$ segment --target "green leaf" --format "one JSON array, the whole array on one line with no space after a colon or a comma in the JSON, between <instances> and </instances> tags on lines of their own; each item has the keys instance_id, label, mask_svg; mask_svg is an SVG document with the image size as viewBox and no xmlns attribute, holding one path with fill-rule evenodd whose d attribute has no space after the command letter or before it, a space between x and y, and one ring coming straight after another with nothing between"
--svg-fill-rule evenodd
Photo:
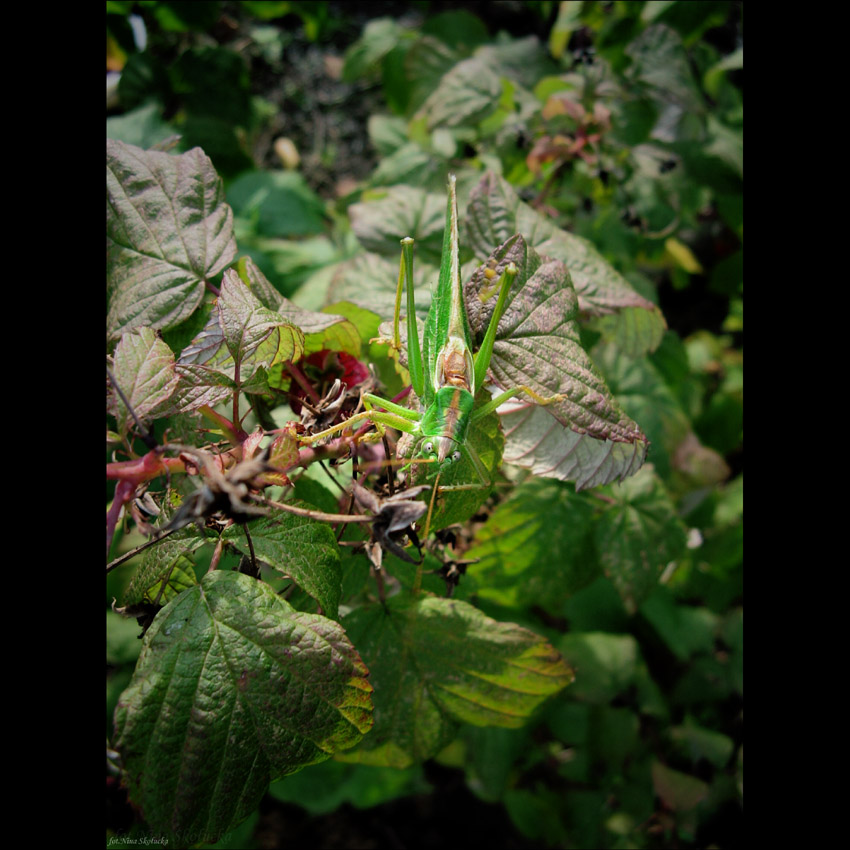
<instances>
[{"instance_id":1,"label":"green leaf","mask_svg":"<svg viewBox=\"0 0 850 850\"><path fill-rule=\"evenodd\" d=\"M622 694L634 683L638 668L639 651L637 641L630 635L616 635L600 632L568 633L558 643L558 648L568 663L575 671L575 683L570 692L574 699L596 704L606 704Z\"/></svg>"},{"instance_id":2,"label":"green leaf","mask_svg":"<svg viewBox=\"0 0 850 850\"><path fill-rule=\"evenodd\" d=\"M633 360L641 358L648 352L654 352L662 342L666 329L666 323L657 309L625 308L610 314L598 317L590 326L600 332L605 339L612 340L623 354Z\"/></svg>"},{"instance_id":3,"label":"green leaf","mask_svg":"<svg viewBox=\"0 0 850 850\"><path fill-rule=\"evenodd\" d=\"M257 235L277 238L310 235L324 232L324 204L299 173L288 171L252 171L241 175L230 184L227 191L227 198L236 216L252 222Z\"/></svg>"},{"instance_id":4,"label":"green leaf","mask_svg":"<svg viewBox=\"0 0 850 850\"><path fill-rule=\"evenodd\" d=\"M523 759L532 743L532 728L528 727L518 730L493 727L483 727L466 726L462 731L458 743L462 742L465 746L466 751L460 765L466 769L466 781L468 786L479 799L495 803L500 802L505 792L514 784L514 766Z\"/></svg>"},{"instance_id":5,"label":"green leaf","mask_svg":"<svg viewBox=\"0 0 850 850\"><path fill-rule=\"evenodd\" d=\"M368 130L370 142L381 157L387 157L403 146L408 142L407 125L402 118L395 116L372 114L368 120Z\"/></svg>"},{"instance_id":6,"label":"green leaf","mask_svg":"<svg viewBox=\"0 0 850 850\"><path fill-rule=\"evenodd\" d=\"M575 0L567 0L559 4L558 15L549 37L549 47L551 55L556 59L560 58L566 49L572 32L580 27L582 2Z\"/></svg>"},{"instance_id":7,"label":"green leaf","mask_svg":"<svg viewBox=\"0 0 850 850\"><path fill-rule=\"evenodd\" d=\"M426 34L417 40L407 52L404 58L405 75L409 90L408 113L415 112L437 88L447 71L452 68L467 55L464 51L451 47L441 40Z\"/></svg>"},{"instance_id":8,"label":"green leaf","mask_svg":"<svg viewBox=\"0 0 850 850\"><path fill-rule=\"evenodd\" d=\"M346 50L342 73L343 81L351 83L356 81L377 69L381 60L397 45L402 35L403 30L393 18L378 18L367 23L360 38Z\"/></svg>"},{"instance_id":9,"label":"green leaf","mask_svg":"<svg viewBox=\"0 0 850 850\"><path fill-rule=\"evenodd\" d=\"M211 113L187 112L184 119L179 126L182 147L201 147L215 165L218 172L227 179L243 173L253 167L253 161L246 151L244 146L245 132L242 127L227 119ZM242 123L252 122L252 116L247 116Z\"/></svg>"},{"instance_id":10,"label":"green leaf","mask_svg":"<svg viewBox=\"0 0 850 850\"><path fill-rule=\"evenodd\" d=\"M655 760L652 765L652 779L655 792L667 807L675 812L686 812L693 809L709 795L709 785L705 782L687 774L674 770Z\"/></svg>"},{"instance_id":11,"label":"green leaf","mask_svg":"<svg viewBox=\"0 0 850 850\"><path fill-rule=\"evenodd\" d=\"M632 40L626 48L626 53L632 60L631 75L647 88L651 96L663 105L673 104L681 110L696 113L704 112L705 106L692 74L688 55L680 36L671 28L663 24L653 24Z\"/></svg>"},{"instance_id":12,"label":"green leaf","mask_svg":"<svg viewBox=\"0 0 850 850\"><path fill-rule=\"evenodd\" d=\"M646 350L660 341L660 333L665 326L663 317L656 306L638 294L623 276L608 263L588 240L558 228L548 219L524 203L506 180L488 171L472 192L465 220L468 245L479 258L485 258L517 232L523 235L527 242L542 255L563 261L569 270L578 298L578 305L582 314L601 315L632 309L647 311L652 319L648 322L644 317L639 318Z\"/></svg>"},{"instance_id":13,"label":"green leaf","mask_svg":"<svg viewBox=\"0 0 850 850\"><path fill-rule=\"evenodd\" d=\"M376 186L389 186L397 184L406 184L414 186L428 186L436 181L443 182L445 171L444 162L416 142L408 142L381 160L370 179L370 184Z\"/></svg>"},{"instance_id":14,"label":"green leaf","mask_svg":"<svg viewBox=\"0 0 850 850\"><path fill-rule=\"evenodd\" d=\"M216 571L206 575L200 585L182 594L159 613L147 633L132 682L120 698L115 714L116 748L121 752L130 796L153 831L174 838L179 847L215 841L254 810L270 781L322 760L357 743L372 725L370 689L364 664L338 625L320 616L298 613L266 585L238 573Z\"/></svg>"},{"instance_id":15,"label":"green leaf","mask_svg":"<svg viewBox=\"0 0 850 850\"><path fill-rule=\"evenodd\" d=\"M159 595L161 589L160 604L165 605L185 590L197 584L191 553L206 542L192 527L175 533L145 552L140 565L133 576L125 593L124 605L133 605L145 602L153 602ZM166 586L162 589L162 583L168 577Z\"/></svg>"},{"instance_id":16,"label":"green leaf","mask_svg":"<svg viewBox=\"0 0 850 850\"><path fill-rule=\"evenodd\" d=\"M141 642L139 638L139 627L135 619L128 619L107 608L106 615L107 626L106 637L106 664L113 666L118 666L128 664L135 664L141 649Z\"/></svg>"},{"instance_id":17,"label":"green leaf","mask_svg":"<svg viewBox=\"0 0 850 850\"><path fill-rule=\"evenodd\" d=\"M328 524L279 510L273 517L262 518L251 523L248 528L256 557L283 574L289 576L321 605L324 615L337 620L340 595L341 571L339 549L333 532ZM222 534L223 538L249 557L250 552L244 530L232 525Z\"/></svg>"},{"instance_id":18,"label":"green leaf","mask_svg":"<svg viewBox=\"0 0 850 850\"><path fill-rule=\"evenodd\" d=\"M240 5L244 7L250 14L264 20L271 20L275 18L281 17L293 11L293 4L288 0L240 0Z\"/></svg>"},{"instance_id":19,"label":"green leaf","mask_svg":"<svg viewBox=\"0 0 850 850\"><path fill-rule=\"evenodd\" d=\"M737 48L734 52L724 57L704 73L703 80L703 84L706 91L710 96L716 99L718 95L722 78L726 71L741 69L743 68L743 46Z\"/></svg>"},{"instance_id":20,"label":"green leaf","mask_svg":"<svg viewBox=\"0 0 850 850\"><path fill-rule=\"evenodd\" d=\"M734 748L734 741L728 736L710 729L704 728L686 719L685 725L675 726L670 729L670 736L677 752L690 760L694 764L703 759L707 761L717 769L723 769L732 755Z\"/></svg>"},{"instance_id":21,"label":"green leaf","mask_svg":"<svg viewBox=\"0 0 850 850\"><path fill-rule=\"evenodd\" d=\"M464 559L477 561L458 590L508 607L538 605L551 612L559 612L563 602L600 575L591 533L594 506L586 498L576 495L571 487L551 480L531 480L516 488L506 500L498 505L477 535L471 548L464 553Z\"/></svg>"},{"instance_id":22,"label":"green leaf","mask_svg":"<svg viewBox=\"0 0 850 850\"><path fill-rule=\"evenodd\" d=\"M454 737L458 723L516 728L523 725L540 703L570 683L574 674L548 642L518 625L494 621L468 604L455 599L422 598L415 601L394 597L383 606L362 607L343 619L346 631L368 661L375 693L375 727L359 750L340 756L344 760L401 767L432 757Z\"/></svg>"},{"instance_id":23,"label":"green leaf","mask_svg":"<svg viewBox=\"0 0 850 850\"><path fill-rule=\"evenodd\" d=\"M418 765L406 770L342 763L335 760L330 760L271 784L269 794L277 800L303 807L313 816L331 813L346 802L359 809L371 808L400 797L420 793L427 793L431 790L424 778L422 768Z\"/></svg>"},{"instance_id":24,"label":"green leaf","mask_svg":"<svg viewBox=\"0 0 850 850\"><path fill-rule=\"evenodd\" d=\"M488 263L479 267L465 287L465 298L472 332L480 341L484 334L497 299L487 296L492 288L487 272L500 272L512 261L518 270L498 329L490 367L497 385L504 390L526 385L544 398L559 394L565 399L542 407L531 403L526 395L518 395L499 409L506 432L506 461L531 469L538 475L575 481L578 489L605 483L634 474L645 459L648 441L640 429L622 410L581 345L577 321L578 303L566 266L560 261L542 259L519 233L495 251Z\"/></svg>"},{"instance_id":25,"label":"green leaf","mask_svg":"<svg viewBox=\"0 0 850 850\"><path fill-rule=\"evenodd\" d=\"M558 798L556 792L546 789L537 788L533 791L523 788L509 788L505 794L504 806L514 826L526 838L534 842L539 842L539 846L553 847L568 846L574 837L571 833L569 842L558 813L563 807L563 801ZM579 846L595 846L594 844L582 842ZM571 800L581 792L573 792L570 796Z\"/></svg>"},{"instance_id":26,"label":"green leaf","mask_svg":"<svg viewBox=\"0 0 850 850\"><path fill-rule=\"evenodd\" d=\"M400 245L396 245L396 259L388 259L376 253L365 253L339 266L328 290L329 303L349 302L384 319L391 319L394 313L399 270ZM420 262L418 256L414 266L414 286L417 302L417 314L424 319L430 303L430 284L437 278L437 268L429 263Z\"/></svg>"},{"instance_id":27,"label":"green leaf","mask_svg":"<svg viewBox=\"0 0 850 850\"><path fill-rule=\"evenodd\" d=\"M679 402L652 362L645 358L636 359L626 356L618 346L612 343L596 345L593 349L593 359L605 376L608 384L623 407L639 422L651 441L653 463L659 475L666 480L673 468L673 458L677 450L689 436L689 426L688 419Z\"/></svg>"},{"instance_id":28,"label":"green leaf","mask_svg":"<svg viewBox=\"0 0 850 850\"><path fill-rule=\"evenodd\" d=\"M204 3L187 2L178 0L171 0L167 2L158 2L143 4L149 6L160 27L165 30L182 33L189 31L207 31L218 21L221 14L221 3L216 0Z\"/></svg>"},{"instance_id":29,"label":"green leaf","mask_svg":"<svg viewBox=\"0 0 850 850\"><path fill-rule=\"evenodd\" d=\"M222 184L208 157L198 148L178 156L145 150L107 138L107 291L108 305L107 328L110 337L117 339L122 332L141 326L164 329L171 328L188 318L201 303L206 281L224 269L235 258L236 248L232 230L232 212L224 202Z\"/></svg>"},{"instance_id":30,"label":"green leaf","mask_svg":"<svg viewBox=\"0 0 850 850\"><path fill-rule=\"evenodd\" d=\"M443 232L445 224L445 194L429 193L419 188L408 186L395 186L387 189L373 200L352 205L349 211L353 231L365 250L396 258L395 283L398 275L398 258L401 252L400 241L404 236L414 237L417 264L421 261L439 267L442 251Z\"/></svg>"},{"instance_id":31,"label":"green leaf","mask_svg":"<svg viewBox=\"0 0 850 850\"><path fill-rule=\"evenodd\" d=\"M193 117L214 118L221 122L223 126L240 126L246 128L250 126L252 117L251 102L251 81L246 61L241 54L225 48L206 46L186 50L180 54L169 70L174 91L182 97L186 109Z\"/></svg>"},{"instance_id":32,"label":"green leaf","mask_svg":"<svg viewBox=\"0 0 850 850\"><path fill-rule=\"evenodd\" d=\"M162 119L162 107L156 103L149 103L123 114L108 117L106 123L106 134L108 138L147 149L175 135L174 128Z\"/></svg>"},{"instance_id":33,"label":"green leaf","mask_svg":"<svg viewBox=\"0 0 850 850\"><path fill-rule=\"evenodd\" d=\"M163 416L193 412L203 406L214 406L232 396L238 386L232 378L218 370L202 365L187 363L178 363L176 369L179 379L177 388L169 400L168 404L159 409Z\"/></svg>"},{"instance_id":34,"label":"green leaf","mask_svg":"<svg viewBox=\"0 0 850 850\"><path fill-rule=\"evenodd\" d=\"M480 18L465 9L455 9L427 16L423 24L422 32L435 37L455 49L466 52L489 40L489 33L487 28Z\"/></svg>"},{"instance_id":35,"label":"green leaf","mask_svg":"<svg viewBox=\"0 0 850 850\"><path fill-rule=\"evenodd\" d=\"M126 111L143 105L150 100L157 100L160 106L166 102L171 93L167 75L163 65L148 52L131 54L122 70L118 85L118 91L122 109Z\"/></svg>"},{"instance_id":36,"label":"green leaf","mask_svg":"<svg viewBox=\"0 0 850 850\"><path fill-rule=\"evenodd\" d=\"M123 334L115 350L113 374L119 386L140 420L144 420L147 415L167 401L174 391L180 378L176 375L173 351L149 328L141 328L135 331ZM116 418L118 432L123 436L132 423L129 411L113 389L110 393L110 410Z\"/></svg>"},{"instance_id":37,"label":"green leaf","mask_svg":"<svg viewBox=\"0 0 850 850\"><path fill-rule=\"evenodd\" d=\"M343 258L343 249L332 242L328 236L322 234L311 237L299 237L288 239L255 235L253 222L246 222L236 217L237 240L243 253L253 259L278 292L290 295L302 287L309 289L311 295L321 301L321 295L313 290L308 282L312 277L330 273L333 265Z\"/></svg>"},{"instance_id":38,"label":"green leaf","mask_svg":"<svg viewBox=\"0 0 850 850\"><path fill-rule=\"evenodd\" d=\"M558 68L550 59L538 38L534 35L521 38L503 39L495 43L482 46L475 51L475 56L481 59L500 77L507 78L525 88L530 89L545 76L557 73Z\"/></svg>"},{"instance_id":39,"label":"green leaf","mask_svg":"<svg viewBox=\"0 0 850 850\"><path fill-rule=\"evenodd\" d=\"M687 533L662 483L649 465L632 478L609 488L614 503L598 517L594 530L600 560L604 571L614 584L629 609L633 611L657 585L659 577L668 564L683 554L687 540Z\"/></svg>"},{"instance_id":40,"label":"green leaf","mask_svg":"<svg viewBox=\"0 0 850 850\"><path fill-rule=\"evenodd\" d=\"M497 108L502 89L499 75L481 58L471 57L460 62L448 71L421 107L418 116L425 117L429 131L439 127L473 126L493 112Z\"/></svg>"},{"instance_id":41,"label":"green leaf","mask_svg":"<svg viewBox=\"0 0 850 850\"><path fill-rule=\"evenodd\" d=\"M678 604L668 588L660 586L644 601L640 608L640 613L650 625L661 640L678 660L684 661L696 654L708 654L713 651L718 628L718 616L705 608L686 606Z\"/></svg>"}]
</instances>

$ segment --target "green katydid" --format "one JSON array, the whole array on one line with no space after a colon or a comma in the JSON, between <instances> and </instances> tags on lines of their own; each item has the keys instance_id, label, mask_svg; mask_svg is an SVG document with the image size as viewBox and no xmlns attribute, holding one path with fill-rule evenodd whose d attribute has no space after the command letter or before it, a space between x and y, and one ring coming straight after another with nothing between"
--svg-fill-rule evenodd
<instances>
[{"instance_id":1,"label":"green katydid","mask_svg":"<svg viewBox=\"0 0 850 850\"><path fill-rule=\"evenodd\" d=\"M480 348L475 355L461 286L458 241L458 219L455 175L449 175L447 212L438 285L426 321L421 346L414 309L413 278L413 238L401 239L402 251L395 311L393 347L401 349L399 329L402 289L407 289L407 358L412 388L420 402L420 410L414 410L371 394L363 395L365 411L308 438L312 443L345 429L359 421L368 419L380 429L389 426L412 436L414 444L410 462L431 464L441 474L461 461L464 454L471 460L480 482L449 486L442 489L469 489L487 487L493 482L468 440L470 429L508 399L521 392L527 393L540 405L562 400L562 396L542 397L524 385L504 391L485 403L475 404L476 393L483 388L491 358L498 325L505 308L511 284L517 273L515 265L510 263L497 283L499 297Z\"/></svg>"}]
</instances>

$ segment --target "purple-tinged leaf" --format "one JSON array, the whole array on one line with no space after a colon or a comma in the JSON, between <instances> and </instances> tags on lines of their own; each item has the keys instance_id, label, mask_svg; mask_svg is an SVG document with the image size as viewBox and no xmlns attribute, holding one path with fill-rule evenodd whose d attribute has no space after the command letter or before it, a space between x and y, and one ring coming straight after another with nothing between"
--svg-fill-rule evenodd
<instances>
[{"instance_id":1,"label":"purple-tinged leaf","mask_svg":"<svg viewBox=\"0 0 850 850\"><path fill-rule=\"evenodd\" d=\"M167 405L161 408L162 415L166 416L178 413L187 413L198 409L203 406L213 406L231 397L236 388L235 381L222 372L202 365L177 363L176 369L179 379L177 388Z\"/></svg>"},{"instance_id":2,"label":"purple-tinged leaf","mask_svg":"<svg viewBox=\"0 0 850 850\"><path fill-rule=\"evenodd\" d=\"M115 340L124 331L141 326L163 329L174 327L189 317L201 304L206 281L220 272L234 259L236 253L231 210L225 202L222 184L209 159L198 147L178 156L141 148L107 139L107 261L108 335Z\"/></svg>"},{"instance_id":3,"label":"purple-tinged leaf","mask_svg":"<svg viewBox=\"0 0 850 850\"><path fill-rule=\"evenodd\" d=\"M478 268L464 289L471 330L478 341L482 340L496 301L492 282L510 262L518 268L497 333L489 370L502 390L526 385L541 396L563 395L564 399L541 408L523 393L499 409L506 432L505 460L547 477L575 481L578 489L607 483L633 474L643 463L648 443L637 424L624 413L580 343L577 321L578 303L565 263L540 257L518 233L494 252L488 263Z\"/></svg>"},{"instance_id":4,"label":"purple-tinged leaf","mask_svg":"<svg viewBox=\"0 0 850 850\"><path fill-rule=\"evenodd\" d=\"M251 291L263 306L273 311L284 319L291 325L300 329L304 336L305 353L328 349L336 351L343 351L358 357L361 352L361 343L359 334L353 324L345 317L329 313L311 311L301 308L279 293L249 256L239 261L239 273L242 280L249 286Z\"/></svg>"},{"instance_id":5,"label":"purple-tinged leaf","mask_svg":"<svg viewBox=\"0 0 850 850\"><path fill-rule=\"evenodd\" d=\"M115 350L113 374L122 391L141 420L169 399L178 384L178 376L175 371L174 355L166 343L150 328L142 328L136 331L123 334ZM129 411L116 392L112 391L109 397L109 410L115 415L118 433L124 435L131 422Z\"/></svg>"},{"instance_id":6,"label":"purple-tinged leaf","mask_svg":"<svg viewBox=\"0 0 850 850\"><path fill-rule=\"evenodd\" d=\"M225 399L238 386L235 379L237 361L239 365L239 389L246 392L268 392L266 370L276 363L300 359L304 352L304 337L300 329L292 325L280 314L266 307L256 298L234 270L229 269L225 273L218 302L205 327L181 353L176 367L181 379L174 397L175 409L184 412Z\"/></svg>"},{"instance_id":7,"label":"purple-tinged leaf","mask_svg":"<svg viewBox=\"0 0 850 850\"><path fill-rule=\"evenodd\" d=\"M223 331L224 341L231 356L241 367L246 364L261 365L268 368L276 363L300 359L304 349L304 341L302 332L288 323L277 313L262 305L241 280L235 270L228 270L225 274L217 304L220 324Z\"/></svg>"},{"instance_id":8,"label":"purple-tinged leaf","mask_svg":"<svg viewBox=\"0 0 850 850\"><path fill-rule=\"evenodd\" d=\"M629 346L636 349L635 331L640 330L639 347L646 351L657 346L666 324L658 308L636 292L626 280L608 263L588 240L563 230L522 201L507 181L488 171L472 192L465 220L468 247L473 249L479 258L485 257L516 233L522 234L528 243L541 254L564 262L569 270L578 298L579 311L584 315L601 316L625 310L637 309L648 313L621 330L630 333Z\"/></svg>"}]
</instances>

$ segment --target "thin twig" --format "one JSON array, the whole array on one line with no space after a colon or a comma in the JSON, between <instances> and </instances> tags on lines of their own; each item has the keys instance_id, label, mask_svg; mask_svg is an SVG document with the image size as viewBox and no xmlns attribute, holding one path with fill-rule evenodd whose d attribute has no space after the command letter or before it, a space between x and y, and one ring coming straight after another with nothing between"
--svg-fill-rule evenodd
<instances>
[{"instance_id":1,"label":"thin twig","mask_svg":"<svg viewBox=\"0 0 850 850\"><path fill-rule=\"evenodd\" d=\"M394 496L394 484L391 464L387 464L386 469L388 486L390 497ZM390 453L389 445L385 432L382 435L382 441L385 453L385 458L389 461Z\"/></svg>"},{"instance_id":2,"label":"thin twig","mask_svg":"<svg viewBox=\"0 0 850 850\"><path fill-rule=\"evenodd\" d=\"M145 429L109 367L107 365L107 372L109 380L133 419L139 431L139 436L148 448L152 450L157 448L158 444L155 438Z\"/></svg>"},{"instance_id":3,"label":"thin twig","mask_svg":"<svg viewBox=\"0 0 850 850\"><path fill-rule=\"evenodd\" d=\"M246 523L243 528L248 544L253 569L256 574L259 575L259 569L251 537Z\"/></svg>"},{"instance_id":4,"label":"thin twig","mask_svg":"<svg viewBox=\"0 0 850 850\"><path fill-rule=\"evenodd\" d=\"M106 569L107 574L112 570L129 560L136 555L148 548L160 542L179 529L173 529L147 541L134 549L120 556L107 564Z\"/></svg>"},{"instance_id":5,"label":"thin twig","mask_svg":"<svg viewBox=\"0 0 850 850\"><path fill-rule=\"evenodd\" d=\"M300 508L287 504L273 501L268 499L263 499L262 504L308 518L331 522L352 523L358 523L371 522L375 519L374 516L342 514L332 514L314 510Z\"/></svg>"}]
</instances>

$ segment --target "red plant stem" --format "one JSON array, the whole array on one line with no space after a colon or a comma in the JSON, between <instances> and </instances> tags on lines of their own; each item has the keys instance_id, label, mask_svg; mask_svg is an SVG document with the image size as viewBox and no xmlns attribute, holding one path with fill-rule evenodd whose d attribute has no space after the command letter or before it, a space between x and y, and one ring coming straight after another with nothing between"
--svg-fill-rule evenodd
<instances>
[{"instance_id":1,"label":"red plant stem","mask_svg":"<svg viewBox=\"0 0 850 850\"><path fill-rule=\"evenodd\" d=\"M123 506L133 498L136 489L136 485L128 481L121 480L116 486L115 496L107 514L106 556L108 556L114 534Z\"/></svg>"},{"instance_id":2,"label":"red plant stem","mask_svg":"<svg viewBox=\"0 0 850 850\"><path fill-rule=\"evenodd\" d=\"M143 456L132 460L107 463L107 479L130 482L137 486L158 476L171 472L180 472L185 471L185 463L179 458L164 458L159 450L152 450Z\"/></svg>"},{"instance_id":3,"label":"red plant stem","mask_svg":"<svg viewBox=\"0 0 850 850\"><path fill-rule=\"evenodd\" d=\"M306 393L314 404L318 404L321 400L319 395L306 376L300 368L290 361L286 361L286 366L291 376Z\"/></svg>"},{"instance_id":4,"label":"red plant stem","mask_svg":"<svg viewBox=\"0 0 850 850\"><path fill-rule=\"evenodd\" d=\"M397 403L401 401L405 398L410 394L412 390L412 386L408 385L394 397L391 401Z\"/></svg>"},{"instance_id":5,"label":"red plant stem","mask_svg":"<svg viewBox=\"0 0 850 850\"><path fill-rule=\"evenodd\" d=\"M239 428L240 423L239 414L239 396L240 374L240 363L238 358L235 363L234 376L234 381L236 385L233 394L233 409L232 420L234 428Z\"/></svg>"},{"instance_id":6,"label":"red plant stem","mask_svg":"<svg viewBox=\"0 0 850 850\"><path fill-rule=\"evenodd\" d=\"M107 558L116 527L123 507L133 499L139 486L162 475L186 471L186 463L180 458L168 458L162 456L162 448L149 452L141 458L107 464L107 479L117 481L114 498L107 514ZM285 472L298 467L307 467L312 463L328 458L341 457L348 453L351 442L349 438L341 438L322 446L299 449L298 460L280 471ZM222 471L229 465L225 462L228 458L238 460L242 450L238 448L224 454L213 457L213 461L221 466Z\"/></svg>"},{"instance_id":7,"label":"red plant stem","mask_svg":"<svg viewBox=\"0 0 850 850\"><path fill-rule=\"evenodd\" d=\"M220 561L223 550L224 542L223 538L220 538L216 544L210 563L208 570L208 573L217 569Z\"/></svg>"},{"instance_id":8,"label":"red plant stem","mask_svg":"<svg viewBox=\"0 0 850 850\"><path fill-rule=\"evenodd\" d=\"M217 412L207 405L205 405L199 408L199 412L206 418L213 422L220 427L231 444L237 446L246 439L247 435L239 426L237 421L232 422Z\"/></svg>"}]
</instances>

